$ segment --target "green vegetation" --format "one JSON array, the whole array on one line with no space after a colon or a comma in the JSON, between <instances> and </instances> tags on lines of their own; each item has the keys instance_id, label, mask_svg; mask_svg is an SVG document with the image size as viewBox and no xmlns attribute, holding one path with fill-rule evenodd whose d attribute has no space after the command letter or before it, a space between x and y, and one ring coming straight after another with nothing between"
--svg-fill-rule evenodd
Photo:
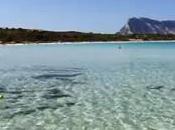
<instances>
[{"instance_id":1,"label":"green vegetation","mask_svg":"<svg viewBox=\"0 0 175 130\"><path fill-rule=\"evenodd\" d=\"M0 100L1 100L5 97L3 95L0 95Z\"/></svg>"},{"instance_id":2,"label":"green vegetation","mask_svg":"<svg viewBox=\"0 0 175 130\"><path fill-rule=\"evenodd\" d=\"M12 43L12 44L19 43L31 43L36 42L34 43L49 42L71 42L90 41L120 41L139 40L175 40L175 35L162 35L152 34L148 35L140 34L127 35L113 34L88 33L76 32L72 31L68 32L60 32L46 31L40 30L24 29L20 28L16 29L12 28L0 28L0 42L1 44Z\"/></svg>"}]
</instances>

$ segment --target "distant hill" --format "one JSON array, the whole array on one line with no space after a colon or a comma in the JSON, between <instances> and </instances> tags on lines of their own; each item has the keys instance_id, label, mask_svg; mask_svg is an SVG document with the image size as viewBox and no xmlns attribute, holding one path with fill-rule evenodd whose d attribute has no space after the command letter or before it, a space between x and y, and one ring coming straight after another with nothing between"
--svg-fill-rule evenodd
<instances>
[{"instance_id":1,"label":"distant hill","mask_svg":"<svg viewBox=\"0 0 175 130\"><path fill-rule=\"evenodd\" d=\"M157 40L175 40L175 35L171 34L167 35L153 34L131 34L129 33L131 35L112 34L91 33L77 32L73 31L61 32L49 31L32 29L12 28L0 28L0 44L7 44L26 43L40 43L63 42L82 42L87 41L85 42L98 41L130 41ZM123 33L126 34L128 34L127 33Z\"/></svg>"},{"instance_id":2,"label":"distant hill","mask_svg":"<svg viewBox=\"0 0 175 130\"><path fill-rule=\"evenodd\" d=\"M118 37L114 34L108 34L92 33L88 33L72 31L60 32L53 31L49 31L33 29L14 28L0 28L0 43L3 44L10 43L8 44L23 43L33 43L52 42L73 42L92 41L114 41L118 39Z\"/></svg>"},{"instance_id":3,"label":"distant hill","mask_svg":"<svg viewBox=\"0 0 175 130\"><path fill-rule=\"evenodd\" d=\"M175 34L175 21L160 21L147 18L130 18L124 27L120 30L119 34L125 35L134 34L157 34L164 35L171 34Z\"/></svg>"}]
</instances>

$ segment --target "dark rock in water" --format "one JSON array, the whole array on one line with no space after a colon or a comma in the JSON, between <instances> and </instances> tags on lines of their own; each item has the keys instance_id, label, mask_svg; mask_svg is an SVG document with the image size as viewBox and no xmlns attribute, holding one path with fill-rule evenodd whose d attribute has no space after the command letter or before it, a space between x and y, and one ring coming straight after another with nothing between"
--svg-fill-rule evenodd
<instances>
[{"instance_id":1,"label":"dark rock in water","mask_svg":"<svg viewBox=\"0 0 175 130\"><path fill-rule=\"evenodd\" d=\"M56 89L52 89L48 91L46 91L46 94L42 97L48 99L60 98L67 97L72 97L70 95L66 94L65 94L61 91L60 90L55 88Z\"/></svg>"},{"instance_id":2,"label":"dark rock in water","mask_svg":"<svg viewBox=\"0 0 175 130\"><path fill-rule=\"evenodd\" d=\"M26 109L28 108L17 111L14 111L10 112L12 111L8 112L7 111L3 113L1 114L3 115L0 115L1 116L5 119L10 119L14 118L14 117L19 115L24 116L29 115L37 111L34 109Z\"/></svg>"},{"instance_id":3,"label":"dark rock in water","mask_svg":"<svg viewBox=\"0 0 175 130\"><path fill-rule=\"evenodd\" d=\"M175 88L172 88L171 91L175 91Z\"/></svg>"},{"instance_id":4,"label":"dark rock in water","mask_svg":"<svg viewBox=\"0 0 175 130\"><path fill-rule=\"evenodd\" d=\"M75 103L71 102L65 104L70 107L71 106L75 105Z\"/></svg>"},{"instance_id":5,"label":"dark rock in water","mask_svg":"<svg viewBox=\"0 0 175 130\"><path fill-rule=\"evenodd\" d=\"M164 86L160 86L162 85L158 86L147 86L147 90L148 89L160 90L164 88Z\"/></svg>"},{"instance_id":6,"label":"dark rock in water","mask_svg":"<svg viewBox=\"0 0 175 130\"><path fill-rule=\"evenodd\" d=\"M49 106L38 106L37 109L41 111L45 111L43 110L49 109Z\"/></svg>"},{"instance_id":7,"label":"dark rock in water","mask_svg":"<svg viewBox=\"0 0 175 130\"><path fill-rule=\"evenodd\" d=\"M0 84L0 93L4 93L6 90L4 85Z\"/></svg>"},{"instance_id":8,"label":"dark rock in water","mask_svg":"<svg viewBox=\"0 0 175 130\"><path fill-rule=\"evenodd\" d=\"M53 109L53 110L57 109L61 107L65 107L65 105L69 107L73 106L74 105L76 104L72 102L67 102L66 104L66 102L62 104L46 104L42 105L44 104L38 106L37 109L41 111L43 111L47 109Z\"/></svg>"},{"instance_id":9,"label":"dark rock in water","mask_svg":"<svg viewBox=\"0 0 175 130\"><path fill-rule=\"evenodd\" d=\"M47 109L54 109L52 110L57 109L61 107L65 107L63 105L59 104L60 105L56 104L58 105L51 105L53 106L49 105L41 105L37 107L38 110L43 111Z\"/></svg>"},{"instance_id":10,"label":"dark rock in water","mask_svg":"<svg viewBox=\"0 0 175 130\"><path fill-rule=\"evenodd\" d=\"M17 113L17 114L28 115L32 113L36 112L36 110L30 109L26 110L24 110Z\"/></svg>"},{"instance_id":11,"label":"dark rock in water","mask_svg":"<svg viewBox=\"0 0 175 130\"><path fill-rule=\"evenodd\" d=\"M31 90L9 90L11 91L6 91L6 93L12 94L16 94L29 93L33 93L35 91Z\"/></svg>"},{"instance_id":12,"label":"dark rock in water","mask_svg":"<svg viewBox=\"0 0 175 130\"><path fill-rule=\"evenodd\" d=\"M75 85L79 85L88 84L85 82L81 82L73 81L71 84L71 86Z\"/></svg>"},{"instance_id":13,"label":"dark rock in water","mask_svg":"<svg viewBox=\"0 0 175 130\"><path fill-rule=\"evenodd\" d=\"M15 113L11 114L11 118L15 117L17 115L23 115L24 116L29 115L37 111L33 109L27 109L25 110L21 110L17 112L13 112Z\"/></svg>"},{"instance_id":14,"label":"dark rock in water","mask_svg":"<svg viewBox=\"0 0 175 130\"><path fill-rule=\"evenodd\" d=\"M73 74L45 74L37 76L33 76L34 79L42 80L51 79L66 80L66 78L76 77L82 74L80 73L77 73Z\"/></svg>"},{"instance_id":15,"label":"dark rock in water","mask_svg":"<svg viewBox=\"0 0 175 130\"><path fill-rule=\"evenodd\" d=\"M19 91L16 90L12 91L6 91L6 93L17 95L18 94L22 94L22 91Z\"/></svg>"},{"instance_id":16,"label":"dark rock in water","mask_svg":"<svg viewBox=\"0 0 175 130\"><path fill-rule=\"evenodd\" d=\"M56 88L54 88L49 90L48 89L48 94L55 94L53 95L57 94L61 94L60 95L64 93L60 90Z\"/></svg>"}]
</instances>

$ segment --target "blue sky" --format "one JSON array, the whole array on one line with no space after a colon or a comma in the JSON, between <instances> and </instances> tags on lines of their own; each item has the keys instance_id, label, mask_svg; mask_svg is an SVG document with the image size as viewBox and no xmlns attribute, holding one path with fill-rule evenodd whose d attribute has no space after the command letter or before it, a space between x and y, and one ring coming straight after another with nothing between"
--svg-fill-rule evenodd
<instances>
[{"instance_id":1,"label":"blue sky","mask_svg":"<svg viewBox=\"0 0 175 130\"><path fill-rule=\"evenodd\" d=\"M133 17L148 17L156 19L164 20L166 19L175 20L175 0L1 0L0 7L0 27L14 27L33 28L49 30L62 31L75 30L73 31L95 32L114 33L118 31L126 22L128 18Z\"/></svg>"}]
</instances>

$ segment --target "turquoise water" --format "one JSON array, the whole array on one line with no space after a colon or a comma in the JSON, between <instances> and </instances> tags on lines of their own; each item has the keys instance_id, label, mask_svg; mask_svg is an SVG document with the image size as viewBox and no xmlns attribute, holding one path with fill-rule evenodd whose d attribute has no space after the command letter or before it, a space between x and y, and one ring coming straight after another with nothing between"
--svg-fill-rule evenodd
<instances>
[{"instance_id":1,"label":"turquoise water","mask_svg":"<svg viewBox=\"0 0 175 130\"><path fill-rule=\"evenodd\" d=\"M174 130L175 128L175 43L166 43L145 43L111 44L103 43L99 44L53 45L33 45L11 46L0 46L0 95L5 96L0 101L0 130Z\"/></svg>"}]
</instances>

